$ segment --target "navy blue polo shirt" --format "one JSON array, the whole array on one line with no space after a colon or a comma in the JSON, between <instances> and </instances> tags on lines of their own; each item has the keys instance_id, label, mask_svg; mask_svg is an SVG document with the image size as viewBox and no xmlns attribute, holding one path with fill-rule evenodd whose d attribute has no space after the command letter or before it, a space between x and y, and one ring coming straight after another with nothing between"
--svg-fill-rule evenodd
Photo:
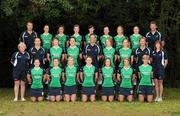
<instances>
[{"instance_id":1,"label":"navy blue polo shirt","mask_svg":"<svg viewBox=\"0 0 180 116\"><path fill-rule=\"evenodd\" d=\"M143 55L150 55L148 56L152 57L152 50L150 48L146 47L145 47L143 51L140 47L138 48L133 52L133 56L136 58L136 62L137 66L139 66L143 64L143 63L142 59Z\"/></svg>"},{"instance_id":2,"label":"navy blue polo shirt","mask_svg":"<svg viewBox=\"0 0 180 116\"><path fill-rule=\"evenodd\" d=\"M41 64L41 67L44 67L46 55L45 49L42 47L41 47L38 49L37 49L34 47L32 47L29 51L29 52L31 59L31 63L30 61L31 66L35 66L33 64L35 59L39 59Z\"/></svg>"},{"instance_id":3,"label":"navy blue polo shirt","mask_svg":"<svg viewBox=\"0 0 180 116\"><path fill-rule=\"evenodd\" d=\"M159 32L157 31L153 34L150 32L147 33L146 36L148 44L148 48L149 47L152 49L154 49L154 45L157 40L162 41L164 41L164 37L161 36L163 35Z\"/></svg>"},{"instance_id":4,"label":"navy blue polo shirt","mask_svg":"<svg viewBox=\"0 0 180 116\"><path fill-rule=\"evenodd\" d=\"M23 70L25 71L28 67L29 62L30 58L30 56L28 52L20 53L22 52L16 52L14 53L13 53L11 57L11 61L13 64L15 71L17 68L18 71Z\"/></svg>"},{"instance_id":5,"label":"navy blue polo shirt","mask_svg":"<svg viewBox=\"0 0 180 116\"><path fill-rule=\"evenodd\" d=\"M36 37L38 37L37 33L34 31L33 30L31 34L26 31L24 31L21 35L20 37L20 41L24 42L26 45L28 50L34 46L34 41Z\"/></svg>"},{"instance_id":6,"label":"navy blue polo shirt","mask_svg":"<svg viewBox=\"0 0 180 116\"><path fill-rule=\"evenodd\" d=\"M89 44L84 47L83 55L90 56L92 57L93 63L94 66L98 67L98 55L100 55L101 51L99 46L96 44L93 45Z\"/></svg>"},{"instance_id":7,"label":"navy blue polo shirt","mask_svg":"<svg viewBox=\"0 0 180 116\"><path fill-rule=\"evenodd\" d=\"M159 67L164 67L164 60L167 60L168 59L167 52L165 51L160 51L156 52L158 51L154 51L152 52L152 56L153 62L152 60L152 65L154 68Z\"/></svg>"}]
</instances>

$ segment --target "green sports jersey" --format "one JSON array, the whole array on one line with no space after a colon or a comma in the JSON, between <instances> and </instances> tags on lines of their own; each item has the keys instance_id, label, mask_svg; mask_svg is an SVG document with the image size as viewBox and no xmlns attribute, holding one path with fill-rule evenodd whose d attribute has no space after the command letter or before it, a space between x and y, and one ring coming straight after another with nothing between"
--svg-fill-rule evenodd
<instances>
[{"instance_id":1,"label":"green sports jersey","mask_svg":"<svg viewBox=\"0 0 180 116\"><path fill-rule=\"evenodd\" d=\"M89 44L90 42L90 34L86 34L85 36L86 44ZM96 39L95 42L97 42L97 35L95 34Z\"/></svg>"},{"instance_id":2,"label":"green sports jersey","mask_svg":"<svg viewBox=\"0 0 180 116\"><path fill-rule=\"evenodd\" d=\"M76 41L76 46L79 47L80 47L82 40L82 36L79 34L74 34L73 37L75 37Z\"/></svg>"},{"instance_id":3,"label":"green sports jersey","mask_svg":"<svg viewBox=\"0 0 180 116\"><path fill-rule=\"evenodd\" d=\"M132 82L133 69L129 67L130 68L125 69L127 68L122 68L120 72L121 72L121 82L120 87L127 88L132 88L133 87Z\"/></svg>"},{"instance_id":4,"label":"green sports jersey","mask_svg":"<svg viewBox=\"0 0 180 116\"><path fill-rule=\"evenodd\" d=\"M130 37L131 42L132 46L133 51L134 50L140 46L140 38L142 38L142 37L139 33L136 37L133 33Z\"/></svg>"},{"instance_id":5,"label":"green sports jersey","mask_svg":"<svg viewBox=\"0 0 180 116\"><path fill-rule=\"evenodd\" d=\"M65 86L72 86L76 85L76 77L77 71L77 67L73 66L72 67L68 66L67 66L65 70L66 79L65 84Z\"/></svg>"},{"instance_id":6,"label":"green sports jersey","mask_svg":"<svg viewBox=\"0 0 180 116\"><path fill-rule=\"evenodd\" d=\"M30 74L32 78L32 83L31 87L32 89L36 89L43 88L42 80L43 78L44 70L42 68L36 69L34 68L30 70Z\"/></svg>"},{"instance_id":7,"label":"green sports jersey","mask_svg":"<svg viewBox=\"0 0 180 116\"><path fill-rule=\"evenodd\" d=\"M58 61L60 61L62 54L62 48L60 47L54 48L56 47L51 47L50 49L51 63L50 65L52 68L53 64L53 59L56 58L60 60ZM60 63L60 65L61 65L61 64Z\"/></svg>"},{"instance_id":8,"label":"green sports jersey","mask_svg":"<svg viewBox=\"0 0 180 116\"><path fill-rule=\"evenodd\" d=\"M140 81L139 85L143 85L152 86L152 66L148 65L147 66L143 65L142 65L140 66L139 67L140 77Z\"/></svg>"},{"instance_id":9,"label":"green sports jersey","mask_svg":"<svg viewBox=\"0 0 180 116\"><path fill-rule=\"evenodd\" d=\"M103 52L105 59L108 58L110 58L112 66L114 66L114 59L115 49L113 47L107 48L109 47L105 47L103 50Z\"/></svg>"},{"instance_id":10,"label":"green sports jersey","mask_svg":"<svg viewBox=\"0 0 180 116\"><path fill-rule=\"evenodd\" d=\"M108 38L113 39L112 36L108 35L103 35L100 37L101 45L102 43L102 48L105 48L106 44L106 39Z\"/></svg>"},{"instance_id":11,"label":"green sports jersey","mask_svg":"<svg viewBox=\"0 0 180 116\"><path fill-rule=\"evenodd\" d=\"M123 47L122 42L126 39L126 35L125 37L124 35L120 37L121 36L116 35L114 38L116 45L115 44L116 51L120 51L118 50L121 49Z\"/></svg>"},{"instance_id":12,"label":"green sports jersey","mask_svg":"<svg viewBox=\"0 0 180 116\"><path fill-rule=\"evenodd\" d=\"M64 34L64 35L57 34L56 37L59 41L59 46L64 49L66 48L67 35Z\"/></svg>"},{"instance_id":13,"label":"green sports jersey","mask_svg":"<svg viewBox=\"0 0 180 116\"><path fill-rule=\"evenodd\" d=\"M43 48L47 50L48 49L50 49L51 45L51 41L53 36L51 36L53 35L49 33L47 34L44 33L40 35L40 37L42 40Z\"/></svg>"},{"instance_id":14,"label":"green sports jersey","mask_svg":"<svg viewBox=\"0 0 180 116\"><path fill-rule=\"evenodd\" d=\"M78 66L78 60L79 52L79 48L77 46L73 47L70 46L67 50L67 54L69 58L70 56L74 58L74 65L77 66Z\"/></svg>"},{"instance_id":15,"label":"green sports jersey","mask_svg":"<svg viewBox=\"0 0 180 116\"><path fill-rule=\"evenodd\" d=\"M111 67L104 67L102 68L102 72L103 80L102 87L113 87L114 86L113 79L114 69Z\"/></svg>"},{"instance_id":16,"label":"green sports jersey","mask_svg":"<svg viewBox=\"0 0 180 116\"><path fill-rule=\"evenodd\" d=\"M61 77L62 69L58 67L59 68L54 68L54 67L50 69L50 73L51 81L49 85L49 87L61 87L61 85L60 81Z\"/></svg>"},{"instance_id":17,"label":"green sports jersey","mask_svg":"<svg viewBox=\"0 0 180 116\"><path fill-rule=\"evenodd\" d=\"M95 72L95 68L93 65L89 67L88 66L84 66L83 69L84 80L83 81L82 86L87 87L94 87L95 86L94 79Z\"/></svg>"},{"instance_id":18,"label":"green sports jersey","mask_svg":"<svg viewBox=\"0 0 180 116\"><path fill-rule=\"evenodd\" d=\"M120 58L121 62L120 61L119 67L121 67L121 69L124 65L124 58L129 58L130 59L131 58L132 50L130 48L124 49L126 48L121 48L119 51Z\"/></svg>"}]
</instances>

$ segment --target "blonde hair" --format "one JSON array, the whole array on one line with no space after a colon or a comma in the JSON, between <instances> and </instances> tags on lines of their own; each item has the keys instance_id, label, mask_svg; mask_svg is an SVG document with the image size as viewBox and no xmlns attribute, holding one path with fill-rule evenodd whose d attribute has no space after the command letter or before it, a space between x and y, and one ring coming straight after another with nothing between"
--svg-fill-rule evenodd
<instances>
[{"instance_id":1,"label":"blonde hair","mask_svg":"<svg viewBox=\"0 0 180 116\"><path fill-rule=\"evenodd\" d=\"M18 45L18 50L20 47L24 47L26 49L27 48L25 43L24 42L20 42Z\"/></svg>"},{"instance_id":2,"label":"blonde hair","mask_svg":"<svg viewBox=\"0 0 180 116\"><path fill-rule=\"evenodd\" d=\"M74 60L74 59L71 55L69 58L68 56L68 61L71 60L75 61Z\"/></svg>"},{"instance_id":3,"label":"blonde hair","mask_svg":"<svg viewBox=\"0 0 180 116\"><path fill-rule=\"evenodd\" d=\"M149 60L149 55L143 55L142 59L146 59Z\"/></svg>"}]
</instances>

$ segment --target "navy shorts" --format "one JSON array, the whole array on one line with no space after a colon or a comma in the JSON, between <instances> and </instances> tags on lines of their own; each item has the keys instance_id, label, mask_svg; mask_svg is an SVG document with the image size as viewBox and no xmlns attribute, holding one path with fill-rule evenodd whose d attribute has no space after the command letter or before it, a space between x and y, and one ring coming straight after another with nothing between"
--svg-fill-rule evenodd
<instances>
[{"instance_id":1,"label":"navy shorts","mask_svg":"<svg viewBox=\"0 0 180 116\"><path fill-rule=\"evenodd\" d=\"M75 85L73 86L64 86L64 94L73 95L71 94L76 94L77 92L77 86Z\"/></svg>"},{"instance_id":2,"label":"navy shorts","mask_svg":"<svg viewBox=\"0 0 180 116\"><path fill-rule=\"evenodd\" d=\"M153 95L154 93L154 88L155 87L151 86L140 85L138 89L138 94L147 95Z\"/></svg>"},{"instance_id":3,"label":"navy shorts","mask_svg":"<svg viewBox=\"0 0 180 116\"><path fill-rule=\"evenodd\" d=\"M30 96L33 97L43 97L44 93L42 88L36 89L31 88L30 91Z\"/></svg>"},{"instance_id":4,"label":"navy shorts","mask_svg":"<svg viewBox=\"0 0 180 116\"><path fill-rule=\"evenodd\" d=\"M115 94L114 87L102 87L101 95L104 96L113 96Z\"/></svg>"},{"instance_id":5,"label":"navy shorts","mask_svg":"<svg viewBox=\"0 0 180 116\"><path fill-rule=\"evenodd\" d=\"M48 95L51 96L55 96L62 95L62 88L60 87L49 87L48 91L49 91Z\"/></svg>"},{"instance_id":6,"label":"navy shorts","mask_svg":"<svg viewBox=\"0 0 180 116\"><path fill-rule=\"evenodd\" d=\"M159 68L154 68L154 74L153 72L154 76L153 74L154 79L163 80L165 75L165 72L163 67Z\"/></svg>"},{"instance_id":7,"label":"navy shorts","mask_svg":"<svg viewBox=\"0 0 180 116\"><path fill-rule=\"evenodd\" d=\"M133 95L133 89L131 88L126 88L120 87L119 91L119 95L123 95L126 96Z\"/></svg>"},{"instance_id":8,"label":"navy shorts","mask_svg":"<svg viewBox=\"0 0 180 116\"><path fill-rule=\"evenodd\" d=\"M13 70L13 77L14 81L20 81L18 80L26 81L26 74L27 76L26 71Z\"/></svg>"},{"instance_id":9,"label":"navy shorts","mask_svg":"<svg viewBox=\"0 0 180 116\"><path fill-rule=\"evenodd\" d=\"M82 87L82 94L89 96L90 95L95 95L96 93L96 88L94 87Z\"/></svg>"}]
</instances>

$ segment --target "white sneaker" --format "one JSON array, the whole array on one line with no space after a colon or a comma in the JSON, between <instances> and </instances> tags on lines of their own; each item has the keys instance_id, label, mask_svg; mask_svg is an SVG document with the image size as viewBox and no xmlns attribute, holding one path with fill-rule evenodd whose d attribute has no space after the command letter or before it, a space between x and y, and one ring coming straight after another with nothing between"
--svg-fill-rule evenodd
<instances>
[{"instance_id":1,"label":"white sneaker","mask_svg":"<svg viewBox=\"0 0 180 116\"><path fill-rule=\"evenodd\" d=\"M14 98L13 102L14 100L14 102L18 101L18 98Z\"/></svg>"},{"instance_id":2,"label":"white sneaker","mask_svg":"<svg viewBox=\"0 0 180 116\"><path fill-rule=\"evenodd\" d=\"M27 100L25 98L21 98L21 102L22 100L23 102Z\"/></svg>"},{"instance_id":3,"label":"white sneaker","mask_svg":"<svg viewBox=\"0 0 180 116\"><path fill-rule=\"evenodd\" d=\"M159 99L158 97L158 102L162 102L163 101L161 96Z\"/></svg>"},{"instance_id":4,"label":"white sneaker","mask_svg":"<svg viewBox=\"0 0 180 116\"><path fill-rule=\"evenodd\" d=\"M157 102L158 102L158 99L160 98L156 97L154 101Z\"/></svg>"}]
</instances>

